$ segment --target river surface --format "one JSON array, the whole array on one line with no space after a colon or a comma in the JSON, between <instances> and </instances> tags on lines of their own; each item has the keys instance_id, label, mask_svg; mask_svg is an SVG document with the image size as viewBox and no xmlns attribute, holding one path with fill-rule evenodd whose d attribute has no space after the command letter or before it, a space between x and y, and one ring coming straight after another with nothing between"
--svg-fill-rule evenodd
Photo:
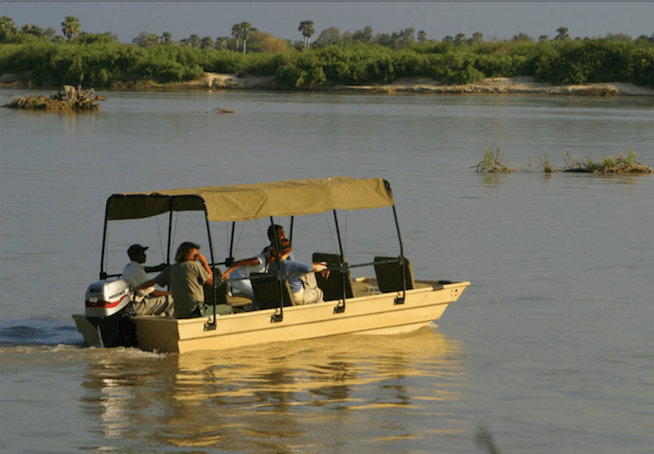
<instances>
[{"instance_id":1,"label":"river surface","mask_svg":"<svg viewBox=\"0 0 654 454\"><path fill-rule=\"evenodd\" d=\"M554 167L563 167L565 155L596 160L633 149L643 164L654 166L654 99L635 97L601 99L530 96L418 96L299 94L246 92L108 93L98 113L70 115L0 109L0 451L4 453L216 453L225 452L312 453L483 453L474 436L485 430L502 453L652 453L654 442L654 176L608 176L541 172L539 162L546 154ZM105 200L111 193L331 176L384 177L393 186L405 251L418 278L468 280L473 283L434 326L399 336L347 336L184 355L84 347L70 314L82 312L85 288L98 278ZM109 268L120 271L126 260L125 247L136 241L150 246L148 265L163 261L166 224L111 229ZM354 214L347 214L347 253L368 258L380 251L397 254L393 237L372 214L364 229L355 229ZM474 171L486 148L500 148L516 173L483 175ZM311 238L296 220L296 257L308 262L312 243L332 240ZM175 244L190 238L205 244L201 219L176 235ZM215 241L221 260L227 248L225 230L218 226ZM2 104L28 90L1 89ZM232 114L217 113L218 106L233 110Z\"/></svg>"}]
</instances>

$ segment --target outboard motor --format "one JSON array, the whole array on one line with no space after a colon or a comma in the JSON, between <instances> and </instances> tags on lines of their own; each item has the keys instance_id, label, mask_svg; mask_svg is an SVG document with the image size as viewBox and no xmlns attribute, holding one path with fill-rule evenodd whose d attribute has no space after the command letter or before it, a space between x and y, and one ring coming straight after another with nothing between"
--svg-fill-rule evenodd
<instances>
[{"instance_id":1,"label":"outboard motor","mask_svg":"<svg viewBox=\"0 0 654 454\"><path fill-rule=\"evenodd\" d=\"M119 279L97 281L89 285L85 297L86 318L98 330L103 346L107 347L126 346L137 346L134 324L126 312L127 307L131 301L129 286L124 280Z\"/></svg>"}]
</instances>

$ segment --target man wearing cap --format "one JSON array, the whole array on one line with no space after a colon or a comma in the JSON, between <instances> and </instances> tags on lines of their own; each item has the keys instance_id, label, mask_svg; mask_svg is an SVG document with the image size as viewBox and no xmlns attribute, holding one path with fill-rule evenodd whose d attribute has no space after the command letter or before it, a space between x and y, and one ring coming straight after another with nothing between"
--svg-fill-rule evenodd
<instances>
[{"instance_id":1,"label":"man wearing cap","mask_svg":"<svg viewBox=\"0 0 654 454\"><path fill-rule=\"evenodd\" d=\"M122 279L126 281L132 291L132 310L138 315L157 315L172 316L173 312L173 304L170 292L158 290L153 286L149 286L145 288L138 288L140 285L149 280L147 273L160 271L167 267L165 263L152 267L147 267L143 265L146 261L146 251L148 247L138 244L134 244L129 247L127 251L130 261L123 270Z\"/></svg>"}]
</instances>

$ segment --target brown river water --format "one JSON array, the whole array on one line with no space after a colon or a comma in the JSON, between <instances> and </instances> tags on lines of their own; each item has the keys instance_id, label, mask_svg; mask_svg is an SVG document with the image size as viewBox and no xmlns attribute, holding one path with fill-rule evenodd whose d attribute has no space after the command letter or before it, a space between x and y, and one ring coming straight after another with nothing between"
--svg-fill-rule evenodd
<instances>
[{"instance_id":1,"label":"brown river water","mask_svg":"<svg viewBox=\"0 0 654 454\"><path fill-rule=\"evenodd\" d=\"M563 167L565 155L596 160L633 149L642 164L654 166L654 101L653 97L588 98L553 96L347 95L217 91L164 93L108 92L98 114L63 115L0 109L0 451L8 453L211 453L244 452L297 453L484 453L474 440L481 426L487 428L501 453L651 453L654 442L654 176L610 176L539 172L538 163L546 152L554 167ZM405 250L418 278L468 280L473 284L436 324L414 333L394 336L345 336L184 355L84 347L70 314L82 312L85 287L98 278L104 204L111 193L303 178L321 178L336 175L386 178L393 188ZM348 213L345 224L347 254L367 258L395 243L393 219L365 212L360 219ZM150 245L148 265L162 262L166 225L158 223L112 228L109 267L118 270L124 265L126 245L136 242ZM479 174L474 169L487 147L500 148L517 171L510 174ZM302 236L312 229L296 220L295 256L308 262L312 248L331 246L333 239ZM191 219L189 227L179 227L174 244L189 239L204 241L202 219ZM221 259L227 248L225 226L216 226L214 239ZM4 88L0 93L1 103L26 91ZM243 235L266 235L264 221ZM218 106L233 110L233 114L217 113ZM243 258L253 251L240 249Z\"/></svg>"}]
</instances>

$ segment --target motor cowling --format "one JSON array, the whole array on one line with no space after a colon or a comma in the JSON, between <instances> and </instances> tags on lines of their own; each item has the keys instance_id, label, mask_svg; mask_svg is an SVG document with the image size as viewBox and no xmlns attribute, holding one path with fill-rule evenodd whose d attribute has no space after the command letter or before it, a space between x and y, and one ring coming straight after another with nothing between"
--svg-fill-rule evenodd
<instances>
[{"instance_id":1,"label":"motor cowling","mask_svg":"<svg viewBox=\"0 0 654 454\"><path fill-rule=\"evenodd\" d=\"M128 283L121 279L113 279L111 280L102 280L90 284L86 292L85 299L86 317L107 317L115 314L119 312L131 302L130 291Z\"/></svg>"}]
</instances>

